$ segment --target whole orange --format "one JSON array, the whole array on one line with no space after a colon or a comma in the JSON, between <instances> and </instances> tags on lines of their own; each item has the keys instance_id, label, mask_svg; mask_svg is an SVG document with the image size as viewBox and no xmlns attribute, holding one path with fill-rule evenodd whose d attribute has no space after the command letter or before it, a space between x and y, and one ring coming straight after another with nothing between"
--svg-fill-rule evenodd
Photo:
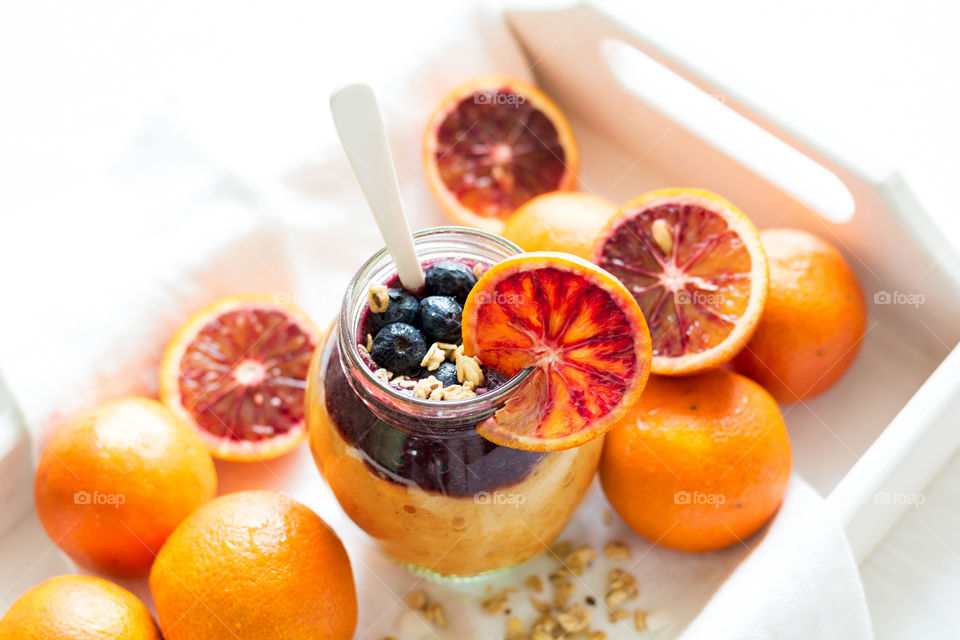
<instances>
[{"instance_id":1,"label":"whole orange","mask_svg":"<svg viewBox=\"0 0 960 640\"><path fill-rule=\"evenodd\" d=\"M247 491L224 495L208 503L182 523L163 547L151 571L149 582L165 640L236 640L312 639L347 640L353 635L357 619L357 599L350 562L341 541L319 516L303 505L283 495L266 491Z\"/></svg>"},{"instance_id":2,"label":"whole orange","mask_svg":"<svg viewBox=\"0 0 960 640\"><path fill-rule=\"evenodd\" d=\"M198 435L169 409L159 402L146 398L128 397L103 404L67 423L54 434L41 455L35 478L35 501L39 519L52 540L82 566L112 575L131 576L144 574L167 537L186 516L215 495L217 480L212 458Z\"/></svg>"},{"instance_id":3,"label":"whole orange","mask_svg":"<svg viewBox=\"0 0 960 640\"><path fill-rule=\"evenodd\" d=\"M95 577L76 575L63 575L44 581L23 594L0 620L0 640L102 640L108 638L112 640L159 640L160 635L148 610L138 598L128 591L108 581Z\"/></svg>"},{"instance_id":4,"label":"whole orange","mask_svg":"<svg viewBox=\"0 0 960 640\"><path fill-rule=\"evenodd\" d=\"M779 402L792 402L810 398L827 390L841 378L857 355L866 327L866 302L857 277L837 249L822 239L808 232L785 228L764 230L760 238L769 261L769 292L760 323L752 338L734 361L734 369L761 383Z\"/></svg>"},{"instance_id":5,"label":"whole orange","mask_svg":"<svg viewBox=\"0 0 960 640\"><path fill-rule=\"evenodd\" d=\"M606 224L618 210L617 205L603 197L588 193L568 191L553 191L536 197L524 204L507 219L502 235L517 244L526 251L556 251L569 253L590 260L592 256L593 247Z\"/></svg>"},{"instance_id":6,"label":"whole orange","mask_svg":"<svg viewBox=\"0 0 960 640\"><path fill-rule=\"evenodd\" d=\"M729 546L755 533L774 513L782 502L791 468L791 451L786 428L775 400L754 381L729 371L717 369L697 376L673 378L653 376L631 414L607 433L600 465L600 478L605 494L616 511L635 532L660 545L683 551L709 551Z\"/></svg>"}]
</instances>

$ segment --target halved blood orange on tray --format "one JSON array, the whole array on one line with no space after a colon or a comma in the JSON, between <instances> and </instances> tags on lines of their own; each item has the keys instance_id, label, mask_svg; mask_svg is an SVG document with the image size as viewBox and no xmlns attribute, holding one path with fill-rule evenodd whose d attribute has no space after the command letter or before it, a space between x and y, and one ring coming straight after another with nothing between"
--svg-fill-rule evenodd
<instances>
[{"instance_id":1,"label":"halved blood orange on tray","mask_svg":"<svg viewBox=\"0 0 960 640\"><path fill-rule=\"evenodd\" d=\"M456 89L445 98L428 121L424 136L424 169L427 182L442 209L456 222L496 232L501 231L506 218L521 205L538 195L555 190L570 190L575 188L579 154L569 122L556 104L535 86L510 76L492 76L477 79Z\"/></svg>"},{"instance_id":2,"label":"halved blood orange on tray","mask_svg":"<svg viewBox=\"0 0 960 640\"><path fill-rule=\"evenodd\" d=\"M512 257L490 268L479 280L466 300L462 317L464 353L477 356L482 363L510 376L532 367L532 371L517 393L493 416L476 428L479 433L496 444L533 451L552 451L576 447L605 433L638 399L646 383L651 365L651 344L646 322L633 297L615 277L585 260L564 253L536 252Z\"/></svg>"},{"instance_id":3,"label":"halved blood orange on tray","mask_svg":"<svg viewBox=\"0 0 960 640\"><path fill-rule=\"evenodd\" d=\"M648 322L653 342L653 374L684 375L704 371L727 362L741 350L757 327L767 297L768 275L767 261L755 226L740 210L727 200L708 191L689 189L662 189L645 194L627 204L607 225L595 245L593 261L619 278L636 299Z\"/></svg>"},{"instance_id":4,"label":"halved blood orange on tray","mask_svg":"<svg viewBox=\"0 0 960 640\"><path fill-rule=\"evenodd\" d=\"M163 401L197 430L216 458L237 461L250 461L274 458L290 451L305 439L304 402L307 374L311 357L319 341L319 332L307 316L295 306L275 301L265 296L243 295L225 298L197 312L176 334L167 347L161 366L160 394Z\"/></svg>"}]
</instances>

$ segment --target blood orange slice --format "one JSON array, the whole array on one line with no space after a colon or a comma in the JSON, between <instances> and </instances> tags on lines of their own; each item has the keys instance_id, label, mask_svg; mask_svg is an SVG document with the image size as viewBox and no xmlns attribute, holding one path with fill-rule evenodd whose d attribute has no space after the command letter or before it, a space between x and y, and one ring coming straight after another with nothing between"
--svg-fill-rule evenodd
<instances>
[{"instance_id":1,"label":"blood orange slice","mask_svg":"<svg viewBox=\"0 0 960 640\"><path fill-rule=\"evenodd\" d=\"M615 277L584 260L566 253L536 252L513 257L494 266L482 276L466 300L462 317L464 353L478 356L483 364L511 376L528 367L534 368L524 385L497 413L477 427L480 434L499 445L534 451L552 451L576 447L605 433L640 396L648 377L652 358L650 336L643 316L633 297Z\"/></svg>"},{"instance_id":2,"label":"blood orange slice","mask_svg":"<svg viewBox=\"0 0 960 640\"><path fill-rule=\"evenodd\" d=\"M749 219L730 202L708 191L689 189L662 189L645 194L627 204L607 225L595 245L593 261L619 278L635 297L648 321L653 341L653 373L667 375L682 375L700 372L720 365L732 359L747 342L758 324L767 296L768 268L757 230Z\"/></svg>"},{"instance_id":3,"label":"blood orange slice","mask_svg":"<svg viewBox=\"0 0 960 640\"><path fill-rule=\"evenodd\" d=\"M443 210L457 222L497 232L502 230L505 218L521 205L536 196L553 190L570 190L575 188L579 157L571 127L559 107L535 86L509 76L491 76L477 79L458 88L445 98L429 120L424 135L424 168L427 182Z\"/></svg>"},{"instance_id":4,"label":"blood orange slice","mask_svg":"<svg viewBox=\"0 0 960 640\"><path fill-rule=\"evenodd\" d=\"M216 459L247 461L270 459L291 451L305 438L304 404L307 372L312 354L319 341L319 332L304 313L292 305L276 302L265 296L246 295L225 298L196 313L176 334L167 347L161 366L160 394L163 401L196 428Z\"/></svg>"}]
</instances>

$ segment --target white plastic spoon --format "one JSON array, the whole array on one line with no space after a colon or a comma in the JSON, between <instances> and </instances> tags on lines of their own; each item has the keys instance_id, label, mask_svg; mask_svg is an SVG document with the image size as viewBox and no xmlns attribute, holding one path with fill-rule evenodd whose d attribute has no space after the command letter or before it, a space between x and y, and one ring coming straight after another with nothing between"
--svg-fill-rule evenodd
<instances>
[{"instance_id":1,"label":"white plastic spoon","mask_svg":"<svg viewBox=\"0 0 960 640\"><path fill-rule=\"evenodd\" d=\"M349 85L331 94L330 102L334 123L350 163L376 221L387 248L395 263L401 284L410 291L419 291L424 285L424 275L417 255L401 198L398 181L383 121L374 92L367 84L358 83Z\"/></svg>"}]
</instances>

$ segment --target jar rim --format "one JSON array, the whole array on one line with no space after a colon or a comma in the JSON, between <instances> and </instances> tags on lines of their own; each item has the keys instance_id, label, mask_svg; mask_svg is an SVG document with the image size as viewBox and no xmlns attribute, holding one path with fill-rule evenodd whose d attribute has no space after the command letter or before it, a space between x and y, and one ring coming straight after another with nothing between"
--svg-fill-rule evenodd
<instances>
[{"instance_id":1,"label":"jar rim","mask_svg":"<svg viewBox=\"0 0 960 640\"><path fill-rule=\"evenodd\" d=\"M377 378L360 356L357 324L359 320L354 313L358 285L366 288L375 268L395 267L387 249L383 247L367 260L352 277L342 302L337 329L339 346L343 365L348 365L351 371L346 374L352 385L351 372L360 373L364 390L375 391L397 409L405 413L415 414L420 419L443 421L466 421L462 425L446 427L442 430L449 433L465 430L473 430L478 422L495 412L528 378L534 369L527 368L514 375L504 384L483 394L460 400L441 401L417 398L399 391ZM506 257L524 252L518 245L495 234L478 229L449 225L429 228L412 233L415 243L454 234L470 236L502 250Z\"/></svg>"}]
</instances>

